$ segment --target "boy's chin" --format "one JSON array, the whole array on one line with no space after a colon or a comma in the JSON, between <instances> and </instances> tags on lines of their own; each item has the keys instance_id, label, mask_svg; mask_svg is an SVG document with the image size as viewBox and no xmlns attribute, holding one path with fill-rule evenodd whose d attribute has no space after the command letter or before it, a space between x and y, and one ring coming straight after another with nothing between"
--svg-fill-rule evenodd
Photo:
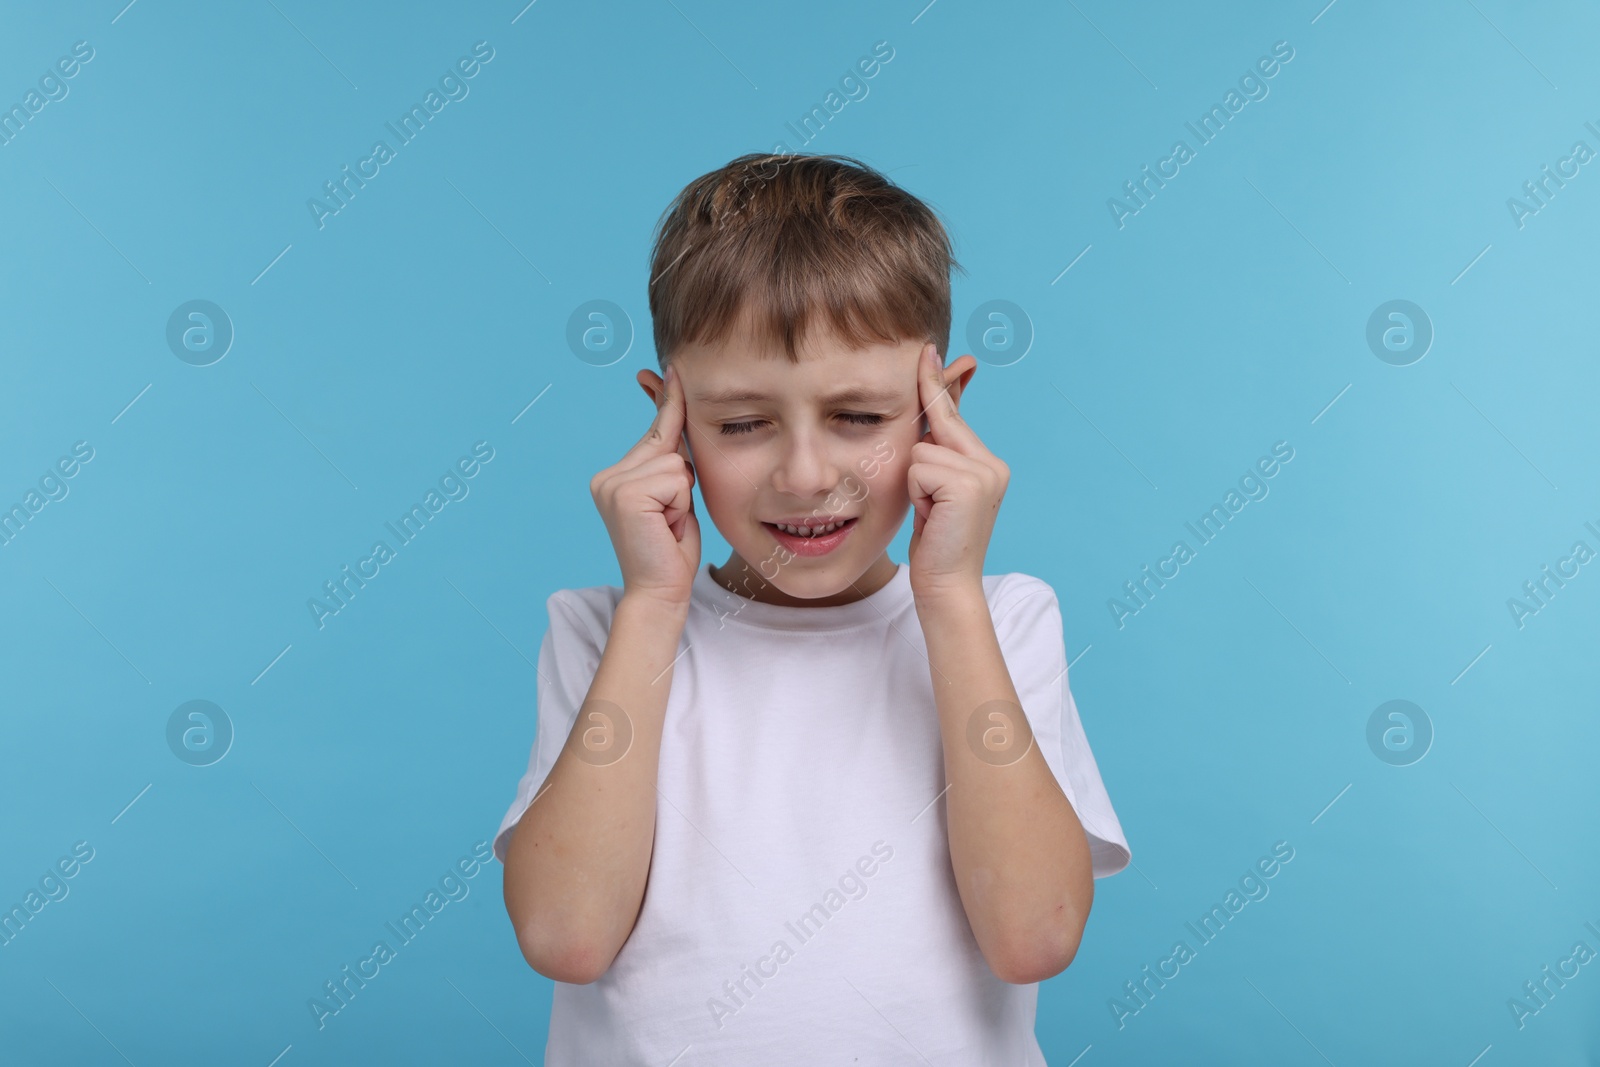
<instances>
[{"instance_id":1,"label":"boy's chin","mask_svg":"<svg viewBox=\"0 0 1600 1067\"><path fill-rule=\"evenodd\" d=\"M822 557L796 558L783 563L783 553L769 546L749 545L752 555L747 557L736 547L735 553L739 561L745 561L745 576L750 590L762 590L798 600L819 600L848 592L870 568L872 561L882 555L882 549L875 553L864 553L859 546L846 547ZM738 580L736 561L733 571L724 576ZM726 567L718 567L719 572L728 571Z\"/></svg>"},{"instance_id":2,"label":"boy's chin","mask_svg":"<svg viewBox=\"0 0 1600 1067\"><path fill-rule=\"evenodd\" d=\"M798 561L779 568L774 578L768 580L769 586L795 599L814 600L830 597L848 590L857 575L845 572L850 568L841 567L838 561L812 560L807 562L802 570Z\"/></svg>"}]
</instances>

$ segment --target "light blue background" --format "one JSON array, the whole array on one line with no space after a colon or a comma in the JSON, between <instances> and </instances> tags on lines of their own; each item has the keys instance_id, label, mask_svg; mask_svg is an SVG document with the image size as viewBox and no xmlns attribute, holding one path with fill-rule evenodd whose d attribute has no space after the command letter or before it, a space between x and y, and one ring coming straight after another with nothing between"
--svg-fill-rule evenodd
<instances>
[{"instance_id":1,"label":"light blue background","mask_svg":"<svg viewBox=\"0 0 1600 1067\"><path fill-rule=\"evenodd\" d=\"M774 147L858 155L940 210L968 274L956 277L952 358L974 308L1000 298L1023 308L1037 336L1020 363L980 366L962 411L1014 473L985 569L1038 574L1060 594L1076 701L1138 866L1100 883L1082 952L1040 991L1039 1037L1050 1064L1574 1064L1600 1062L1600 964L1590 964L1519 1030L1506 1003L1600 924L1596 703L1600 565L1590 564L1519 629L1506 602L1600 523L1595 410L1600 163L1590 163L1519 230L1505 202L1600 124L1595 9L1576 2L1077 4L806 4L764 9L713 0L366 5L97 2L9 7L0 34L0 103L13 104L79 39L96 55L0 154L6 213L0 294L0 502L9 508L79 439L95 456L0 554L5 615L0 903L10 908L80 839L96 855L0 954L0 1059L20 1064L539 1063L553 988L518 955L493 863L319 1033L306 1002L500 822L533 742L534 659L551 590L621 581L586 484L643 433L652 412L633 375L654 363L645 293L650 227L685 182L743 152ZM496 451L469 488L320 631L305 604L481 439ZM305 205L480 39L495 59L322 230ZM1295 458L1148 606L1119 629L1106 604L1281 439ZM1281 839L1297 850L1270 887L1120 1030L1108 1004ZM1220 135L1120 230L1105 205L1281 39L1296 53ZM164 341L168 315L191 298L221 304L237 332L227 357L205 368L179 361ZM1397 297L1423 306L1437 335L1421 362L1392 367L1366 347L1368 314ZM197 769L167 748L167 718L193 698L219 703L237 730L225 759ZM596 368L567 348L567 316L591 298L625 308L637 336L624 359ZM1391 767L1367 747L1367 717L1390 698L1421 705L1437 733L1421 762ZM882 39L895 56L808 145L785 131ZM706 560L728 551L706 522Z\"/></svg>"}]
</instances>

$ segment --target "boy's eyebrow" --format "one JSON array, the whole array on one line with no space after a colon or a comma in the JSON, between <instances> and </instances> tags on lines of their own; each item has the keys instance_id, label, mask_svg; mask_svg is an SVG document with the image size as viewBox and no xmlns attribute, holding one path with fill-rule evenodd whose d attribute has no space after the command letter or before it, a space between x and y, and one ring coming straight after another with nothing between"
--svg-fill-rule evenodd
<instances>
[{"instance_id":1,"label":"boy's eyebrow","mask_svg":"<svg viewBox=\"0 0 1600 1067\"><path fill-rule=\"evenodd\" d=\"M859 403L892 403L905 399L899 390L864 387L852 387L833 392L821 398L824 404ZM776 398L762 392L736 387L696 393L697 400L706 405L721 405L750 402L767 402Z\"/></svg>"}]
</instances>

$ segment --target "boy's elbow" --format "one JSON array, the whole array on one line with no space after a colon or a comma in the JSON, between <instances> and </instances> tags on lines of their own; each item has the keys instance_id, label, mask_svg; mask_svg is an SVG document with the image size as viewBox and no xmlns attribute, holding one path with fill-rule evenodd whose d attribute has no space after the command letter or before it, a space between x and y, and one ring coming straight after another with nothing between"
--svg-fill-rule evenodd
<instances>
[{"instance_id":1,"label":"boy's elbow","mask_svg":"<svg viewBox=\"0 0 1600 1067\"><path fill-rule=\"evenodd\" d=\"M1076 942L1065 947L1047 947L1043 945L1034 945L1026 952L1014 953L994 969L995 977L1012 985L1027 985L1057 976L1068 969L1078 952L1078 946Z\"/></svg>"},{"instance_id":2,"label":"boy's elbow","mask_svg":"<svg viewBox=\"0 0 1600 1067\"><path fill-rule=\"evenodd\" d=\"M1030 984L1044 981L1062 972L1073 962L1081 943L1087 920L1087 909L1077 910L1062 904L1057 909L1058 920L1047 930L1026 931L1004 950L996 953L999 959L991 962L991 968L1000 979L1011 984Z\"/></svg>"},{"instance_id":3,"label":"boy's elbow","mask_svg":"<svg viewBox=\"0 0 1600 1067\"><path fill-rule=\"evenodd\" d=\"M1080 946L1094 898L1094 880L1086 863L1080 872L1077 884L1058 899L1050 921L1039 923L1034 929L1018 932L1004 951L998 952L1003 966L994 969L996 976L1011 984L1029 984L1043 981L1064 971L1073 961Z\"/></svg>"},{"instance_id":4,"label":"boy's elbow","mask_svg":"<svg viewBox=\"0 0 1600 1067\"><path fill-rule=\"evenodd\" d=\"M1010 952L996 965L991 962L991 968L999 979L1010 984L1022 985L1042 982L1064 971L1073 962L1081 940L1081 927L1076 935L1054 939L1039 938L1032 941L1024 948Z\"/></svg>"},{"instance_id":5,"label":"boy's elbow","mask_svg":"<svg viewBox=\"0 0 1600 1067\"><path fill-rule=\"evenodd\" d=\"M597 980L609 969L610 959L580 944L560 944L518 931L518 945L526 962L536 972L554 981L570 984L589 984Z\"/></svg>"},{"instance_id":6,"label":"boy's elbow","mask_svg":"<svg viewBox=\"0 0 1600 1067\"><path fill-rule=\"evenodd\" d=\"M583 936L576 922L555 919L537 905L529 888L532 875L525 871L518 858L517 839L514 835L507 852L503 889L504 904L521 953L530 968L551 980L571 984L590 984L605 973L615 952L606 953L595 948L595 938Z\"/></svg>"}]
</instances>

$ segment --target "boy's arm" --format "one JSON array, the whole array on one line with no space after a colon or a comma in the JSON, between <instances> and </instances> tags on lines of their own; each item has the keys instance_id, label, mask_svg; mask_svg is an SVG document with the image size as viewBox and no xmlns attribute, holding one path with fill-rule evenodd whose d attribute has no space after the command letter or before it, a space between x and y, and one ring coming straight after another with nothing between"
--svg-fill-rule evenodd
<instances>
[{"instance_id":1,"label":"boy's arm","mask_svg":"<svg viewBox=\"0 0 1600 1067\"><path fill-rule=\"evenodd\" d=\"M1081 823L1033 739L1004 659L981 583L977 588L937 593L916 603L927 646L944 754L949 851L960 897L978 945L997 978L1016 984L1039 982L1064 970L1075 956L1094 896L1091 856Z\"/></svg>"},{"instance_id":2,"label":"boy's arm","mask_svg":"<svg viewBox=\"0 0 1600 1067\"><path fill-rule=\"evenodd\" d=\"M1019 984L1040 981L1062 971L1075 955L1093 898L1093 869L1086 836L1074 808L1061 789L1033 738L1002 652L983 586L983 561L1011 471L960 417L956 402L977 364L969 353L943 369L934 343L925 344L918 379L928 430L913 448L907 483L916 513L908 554L916 608L926 641L944 753L949 851L961 901L980 950L997 978Z\"/></svg>"},{"instance_id":3,"label":"boy's arm","mask_svg":"<svg viewBox=\"0 0 1600 1067\"><path fill-rule=\"evenodd\" d=\"M566 744L537 794L516 825L505 854L504 900L524 957L534 970L557 981L586 984L603 975L634 928L646 885L654 837L660 742L667 699L688 606L625 593L618 605L601 659ZM615 717L615 710L592 703L603 700L623 711L622 719L611 723L590 714L597 709Z\"/></svg>"}]
</instances>

